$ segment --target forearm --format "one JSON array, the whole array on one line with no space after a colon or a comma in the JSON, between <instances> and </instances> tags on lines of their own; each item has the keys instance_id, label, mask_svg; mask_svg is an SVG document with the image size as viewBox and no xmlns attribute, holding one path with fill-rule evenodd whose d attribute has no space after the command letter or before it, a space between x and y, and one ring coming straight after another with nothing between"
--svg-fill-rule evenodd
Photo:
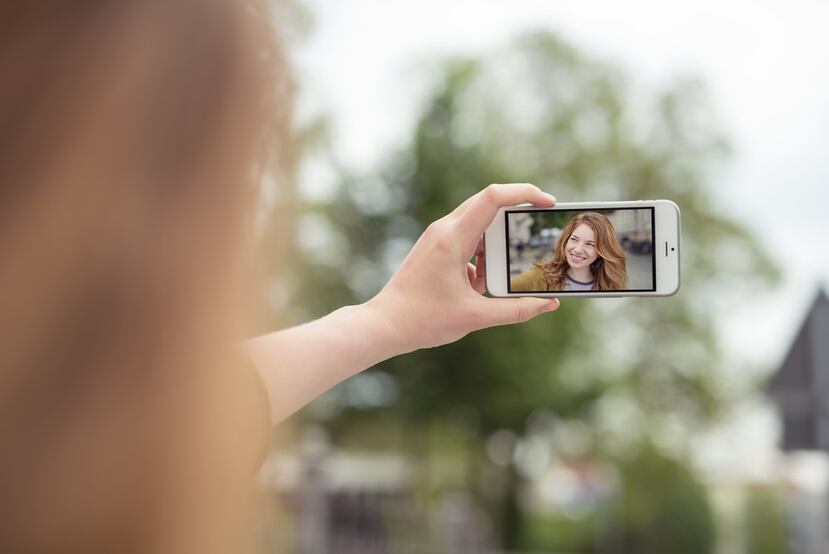
<instances>
[{"instance_id":1,"label":"forearm","mask_svg":"<svg viewBox=\"0 0 829 554\"><path fill-rule=\"evenodd\" d=\"M262 376L266 386L271 407L272 421L276 424L338 383L375 364L406 351L407 347L399 340L388 320L368 303L342 308L318 320L251 339L245 342L244 348Z\"/></svg>"},{"instance_id":2,"label":"forearm","mask_svg":"<svg viewBox=\"0 0 829 554\"><path fill-rule=\"evenodd\" d=\"M484 258L482 236L501 208L529 202L538 207L552 206L556 199L530 184L491 185L463 203L451 213L430 225L418 240L397 271L383 289L367 303L343 308L314 322L249 340L243 346L263 377L269 397L273 422L277 423L338 383L388 358L419 348L433 347L455 341L472 331L492 326L521 322L558 307L558 300L533 298L490 299L482 296L485 278L484 265L476 266ZM477 258L475 267L468 263L474 254Z\"/></svg>"}]
</instances>

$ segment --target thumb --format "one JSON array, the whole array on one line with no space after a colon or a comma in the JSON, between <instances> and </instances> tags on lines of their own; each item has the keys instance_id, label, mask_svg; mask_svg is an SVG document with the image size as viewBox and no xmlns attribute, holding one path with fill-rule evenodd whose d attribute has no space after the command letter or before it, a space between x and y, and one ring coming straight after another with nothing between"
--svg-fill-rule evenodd
<instances>
[{"instance_id":1,"label":"thumb","mask_svg":"<svg viewBox=\"0 0 829 554\"><path fill-rule=\"evenodd\" d=\"M560 305L560 301L556 298L551 299L547 298L523 297L524 298L502 299L482 298L484 315L481 319L485 327L525 322L540 314L556 310Z\"/></svg>"}]
</instances>

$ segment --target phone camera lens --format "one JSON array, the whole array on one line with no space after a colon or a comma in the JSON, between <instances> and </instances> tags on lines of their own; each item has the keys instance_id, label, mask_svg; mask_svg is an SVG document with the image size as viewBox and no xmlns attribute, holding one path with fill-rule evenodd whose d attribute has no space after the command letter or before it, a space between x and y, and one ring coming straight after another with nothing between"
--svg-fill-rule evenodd
<instances>
[{"instance_id":1,"label":"phone camera lens","mask_svg":"<svg viewBox=\"0 0 829 554\"><path fill-rule=\"evenodd\" d=\"M675 251L675 248L673 247L672 246L671 251Z\"/></svg>"}]
</instances>

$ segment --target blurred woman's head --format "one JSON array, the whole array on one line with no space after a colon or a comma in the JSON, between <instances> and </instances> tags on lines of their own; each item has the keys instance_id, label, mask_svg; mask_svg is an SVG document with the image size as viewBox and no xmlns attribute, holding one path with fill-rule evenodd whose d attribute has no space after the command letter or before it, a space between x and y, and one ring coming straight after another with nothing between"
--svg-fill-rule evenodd
<instances>
[{"instance_id":1,"label":"blurred woman's head","mask_svg":"<svg viewBox=\"0 0 829 554\"><path fill-rule=\"evenodd\" d=\"M192 492L201 489L221 456L206 436L221 437L223 421L213 404L233 354L221 348L238 335L250 217L268 140L287 123L289 94L282 89L278 104L268 102L278 91L280 58L260 14L235 0L97 1L43 0L7 2L0 8L0 272L0 438L2 442L0 518L0 550L25 547L40 551L145 550L176 542L161 537L164 517L175 521L174 535L188 526L181 515L200 504ZM204 468L189 463L201 458Z\"/></svg>"},{"instance_id":2,"label":"blurred woman's head","mask_svg":"<svg viewBox=\"0 0 829 554\"><path fill-rule=\"evenodd\" d=\"M563 290L568 271L588 268L594 281L593 290L606 291L624 289L627 285L626 257L612 224L606 216L596 212L583 212L570 219L557 239L553 258L547 262L539 265L543 272L551 290Z\"/></svg>"}]
</instances>

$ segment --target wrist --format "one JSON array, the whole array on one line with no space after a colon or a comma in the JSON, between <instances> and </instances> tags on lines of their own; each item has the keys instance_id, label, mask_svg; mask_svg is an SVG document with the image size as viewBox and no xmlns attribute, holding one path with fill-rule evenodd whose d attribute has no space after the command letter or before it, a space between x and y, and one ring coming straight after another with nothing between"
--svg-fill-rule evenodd
<instances>
[{"instance_id":1,"label":"wrist","mask_svg":"<svg viewBox=\"0 0 829 554\"><path fill-rule=\"evenodd\" d=\"M366 318L371 322L370 326L376 333L378 345L389 353L387 358L417 350L417 346L411 343L411 338L402 329L395 319L394 314L400 311L395 309L392 302L382 292L358 307L364 312Z\"/></svg>"}]
</instances>

